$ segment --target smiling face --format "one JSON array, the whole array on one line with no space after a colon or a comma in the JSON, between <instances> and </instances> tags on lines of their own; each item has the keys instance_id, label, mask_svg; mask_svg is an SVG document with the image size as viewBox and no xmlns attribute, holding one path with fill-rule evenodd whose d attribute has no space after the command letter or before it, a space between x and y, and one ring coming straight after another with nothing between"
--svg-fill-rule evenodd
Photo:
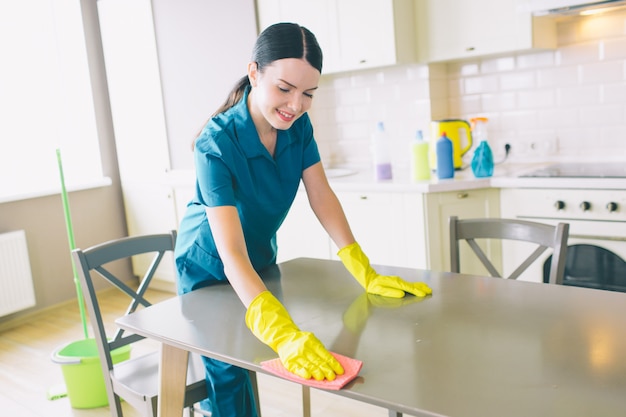
<instances>
[{"instance_id":1,"label":"smiling face","mask_svg":"<svg viewBox=\"0 0 626 417\"><path fill-rule=\"evenodd\" d=\"M311 107L313 95L318 86L320 76L320 72L303 59L288 58L275 61L264 68L262 72L258 71L256 63L249 64L248 73L252 89L249 95L248 106L258 132L265 132L273 129L286 130L303 114Z\"/></svg>"}]
</instances>

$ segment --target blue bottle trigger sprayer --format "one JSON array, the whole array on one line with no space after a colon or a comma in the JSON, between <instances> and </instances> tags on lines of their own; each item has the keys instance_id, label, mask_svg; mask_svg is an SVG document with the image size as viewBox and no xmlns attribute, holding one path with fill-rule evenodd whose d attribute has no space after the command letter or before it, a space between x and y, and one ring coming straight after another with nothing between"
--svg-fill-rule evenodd
<instances>
[{"instance_id":1,"label":"blue bottle trigger sprayer","mask_svg":"<svg viewBox=\"0 0 626 417\"><path fill-rule=\"evenodd\" d=\"M473 126L472 133L474 139L478 141L479 145L474 152L471 163L471 168L474 175L477 178L491 177L493 175L494 167L493 154L487 140L487 130L486 128L487 118L478 117L470 119Z\"/></svg>"}]
</instances>

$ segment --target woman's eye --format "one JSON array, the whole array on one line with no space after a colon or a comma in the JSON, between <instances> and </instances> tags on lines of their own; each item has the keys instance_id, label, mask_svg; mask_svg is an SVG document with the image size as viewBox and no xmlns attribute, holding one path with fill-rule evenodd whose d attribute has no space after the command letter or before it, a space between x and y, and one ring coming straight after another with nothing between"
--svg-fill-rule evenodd
<instances>
[{"instance_id":1,"label":"woman's eye","mask_svg":"<svg viewBox=\"0 0 626 417\"><path fill-rule=\"evenodd\" d=\"M289 91L289 89L287 88L282 87L278 87L280 91L284 93L288 93Z\"/></svg>"},{"instance_id":2,"label":"woman's eye","mask_svg":"<svg viewBox=\"0 0 626 417\"><path fill-rule=\"evenodd\" d=\"M314 97L313 94L309 93L303 93L305 96L312 99Z\"/></svg>"}]
</instances>

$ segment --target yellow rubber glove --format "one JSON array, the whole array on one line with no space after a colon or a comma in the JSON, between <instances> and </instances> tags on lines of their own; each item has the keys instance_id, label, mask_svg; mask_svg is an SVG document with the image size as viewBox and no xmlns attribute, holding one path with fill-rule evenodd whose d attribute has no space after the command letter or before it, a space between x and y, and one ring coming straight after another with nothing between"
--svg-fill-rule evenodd
<instances>
[{"instance_id":1,"label":"yellow rubber glove","mask_svg":"<svg viewBox=\"0 0 626 417\"><path fill-rule=\"evenodd\" d=\"M355 242L339 250L338 255L346 268L369 294L374 294L386 297L397 298L403 298L407 292L418 297L423 297L432 293L432 290L425 283L417 282L408 282L397 276L389 276L379 275L371 266L368 258L363 252L359 244Z\"/></svg>"},{"instance_id":2,"label":"yellow rubber glove","mask_svg":"<svg viewBox=\"0 0 626 417\"><path fill-rule=\"evenodd\" d=\"M336 376L344 373L343 367L326 349L322 343L310 332L303 332L295 325L283 305L267 290L260 294L250 303L245 316L246 325L257 338L277 352L284 367L289 371L303 378L308 379L312 377L318 380L326 379L330 381L334 380Z\"/></svg>"}]
</instances>

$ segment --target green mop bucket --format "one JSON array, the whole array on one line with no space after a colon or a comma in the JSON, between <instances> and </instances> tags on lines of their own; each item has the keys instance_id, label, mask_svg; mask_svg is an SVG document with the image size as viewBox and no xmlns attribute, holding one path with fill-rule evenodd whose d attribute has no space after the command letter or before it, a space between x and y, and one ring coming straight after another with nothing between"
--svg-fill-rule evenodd
<instances>
[{"instance_id":1,"label":"green mop bucket","mask_svg":"<svg viewBox=\"0 0 626 417\"><path fill-rule=\"evenodd\" d=\"M108 399L98 351L95 339L90 338L69 343L56 349L52 355L52 361L61 365L67 392L72 408L81 409L103 407L108 405ZM117 363L129 359L131 346L127 345L111 351L113 363Z\"/></svg>"}]
</instances>

